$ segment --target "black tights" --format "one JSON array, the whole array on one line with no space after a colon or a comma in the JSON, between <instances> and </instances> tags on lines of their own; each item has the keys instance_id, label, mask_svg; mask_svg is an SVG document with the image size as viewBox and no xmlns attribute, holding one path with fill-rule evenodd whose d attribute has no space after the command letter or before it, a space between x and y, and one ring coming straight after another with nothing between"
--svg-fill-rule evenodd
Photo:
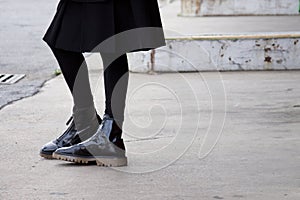
<instances>
[{"instance_id":1,"label":"black tights","mask_svg":"<svg viewBox=\"0 0 300 200\"><path fill-rule=\"evenodd\" d=\"M51 48L58 62L61 69L63 75L72 94L75 106L79 108L94 106L92 93L90 87L87 64L82 53L77 52L73 52L55 48ZM128 82L128 64L126 54L123 54L111 63L104 71L105 100L105 114L108 114L121 124L124 119L124 114L125 104ZM105 59L105 56L102 56L102 59Z\"/></svg>"}]
</instances>

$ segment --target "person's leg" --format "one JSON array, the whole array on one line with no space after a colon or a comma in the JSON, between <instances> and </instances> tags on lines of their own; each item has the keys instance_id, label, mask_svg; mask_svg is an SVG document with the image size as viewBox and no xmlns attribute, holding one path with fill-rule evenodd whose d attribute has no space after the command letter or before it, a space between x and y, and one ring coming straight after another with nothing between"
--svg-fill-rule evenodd
<instances>
[{"instance_id":1,"label":"person's leg","mask_svg":"<svg viewBox=\"0 0 300 200\"><path fill-rule=\"evenodd\" d=\"M73 52L55 48L51 47L53 53L56 58L61 70L67 84L73 96L74 100L74 105L79 108L86 107L93 105L93 100L92 93L90 87L88 72L87 64L86 64L84 56L79 52Z\"/></svg>"},{"instance_id":2,"label":"person's leg","mask_svg":"<svg viewBox=\"0 0 300 200\"><path fill-rule=\"evenodd\" d=\"M105 114L109 115L110 117L114 119L114 124L110 139L116 138L121 138L123 121L124 121L124 115L125 105L129 76L128 63L126 54L124 54L118 58L111 63L104 71L104 75L105 97ZM105 59L105 54L102 58Z\"/></svg>"},{"instance_id":3,"label":"person's leg","mask_svg":"<svg viewBox=\"0 0 300 200\"><path fill-rule=\"evenodd\" d=\"M52 50L58 62L68 86L72 94L74 103L73 112L73 120L68 124L69 126L65 132L59 137L50 142L43 146L40 152L40 156L47 158L52 158L52 153L58 149L58 148L70 146L81 142L91 137L95 133L99 126L102 120L97 114L94 106L92 93L91 92L88 74L88 71L86 63L82 53L72 52L59 49L51 47Z\"/></svg>"},{"instance_id":4,"label":"person's leg","mask_svg":"<svg viewBox=\"0 0 300 200\"><path fill-rule=\"evenodd\" d=\"M90 161L96 161L97 165L114 166L114 167L127 165L127 158L125 154L125 148L122 136L122 129L124 118L125 103L129 76L127 58L126 54L124 54L118 58L115 59L115 55L112 51L111 54L102 52L101 56L104 64L105 104L105 114L102 122L96 134L94 135L88 140L72 147L59 149L54 153L54 157L58 159L67 160L74 162L79 162L86 163ZM114 16L115 32L116 34L129 29L133 26L133 20L129 0L114 0ZM111 63L109 62L115 60Z\"/></svg>"},{"instance_id":5,"label":"person's leg","mask_svg":"<svg viewBox=\"0 0 300 200\"><path fill-rule=\"evenodd\" d=\"M124 118L124 112L128 81L128 66L126 53L111 63L107 68L106 66L104 72L105 94L105 99L106 105L104 117L99 129L97 131L91 138L83 142L68 148L60 148L54 152L53 156L58 159L81 163L87 163L91 161L96 161L97 165L104 166L112 166L114 167L127 165L127 158L125 154L125 148L122 136L122 126ZM102 55L104 66L108 61L108 56Z\"/></svg>"},{"instance_id":6,"label":"person's leg","mask_svg":"<svg viewBox=\"0 0 300 200\"><path fill-rule=\"evenodd\" d=\"M84 57L82 53L69 51L64 50L51 47L51 49L57 60L69 88L72 94L73 98L74 105L73 110L73 116L77 130L79 131L86 128L87 125L92 124L96 124L96 112L94 104L90 85L87 65Z\"/></svg>"},{"instance_id":7,"label":"person's leg","mask_svg":"<svg viewBox=\"0 0 300 200\"><path fill-rule=\"evenodd\" d=\"M84 57L81 53L77 52L67 51L62 49L52 48L51 49L56 58L58 62L64 77L71 92L72 93L74 105L73 110L73 115L75 123L77 130L80 130L86 128L86 126L96 120L96 112L94 104L90 85L87 65Z\"/></svg>"}]
</instances>

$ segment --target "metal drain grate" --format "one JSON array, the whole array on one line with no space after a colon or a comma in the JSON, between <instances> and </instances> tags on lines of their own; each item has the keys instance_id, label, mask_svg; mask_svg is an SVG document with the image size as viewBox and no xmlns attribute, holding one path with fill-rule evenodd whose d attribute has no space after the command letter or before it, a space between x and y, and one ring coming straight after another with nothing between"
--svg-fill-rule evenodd
<instances>
[{"instance_id":1,"label":"metal drain grate","mask_svg":"<svg viewBox=\"0 0 300 200\"><path fill-rule=\"evenodd\" d=\"M0 74L0 84L13 84L17 82L26 76L24 75L26 74Z\"/></svg>"}]
</instances>

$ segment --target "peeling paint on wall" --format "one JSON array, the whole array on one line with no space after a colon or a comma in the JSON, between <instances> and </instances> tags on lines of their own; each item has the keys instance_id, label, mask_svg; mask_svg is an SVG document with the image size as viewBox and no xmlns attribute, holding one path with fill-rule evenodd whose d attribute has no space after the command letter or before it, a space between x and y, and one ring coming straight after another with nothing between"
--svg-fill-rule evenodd
<instances>
[{"instance_id":1,"label":"peeling paint on wall","mask_svg":"<svg viewBox=\"0 0 300 200\"><path fill-rule=\"evenodd\" d=\"M228 39L212 40L167 40L167 46L157 49L156 48L154 61L148 60L146 59L151 59L151 52L137 52L130 55L129 58L130 62L141 66L145 63L151 63L153 64L152 68L146 66L139 68L134 67L135 71L131 68L132 71L141 72L148 72L152 70L157 71L212 71L219 70L223 71L238 70L275 70L296 69L300 69L300 38L272 38L268 39L244 39L232 40ZM143 58L143 60L138 59Z\"/></svg>"}]
</instances>

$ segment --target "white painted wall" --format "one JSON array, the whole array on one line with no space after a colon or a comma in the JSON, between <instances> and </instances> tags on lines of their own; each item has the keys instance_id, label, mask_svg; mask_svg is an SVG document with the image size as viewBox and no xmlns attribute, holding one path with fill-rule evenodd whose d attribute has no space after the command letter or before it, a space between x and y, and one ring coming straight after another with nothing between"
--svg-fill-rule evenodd
<instances>
[{"instance_id":1,"label":"white painted wall","mask_svg":"<svg viewBox=\"0 0 300 200\"><path fill-rule=\"evenodd\" d=\"M167 40L167 46L155 50L155 53L147 52L141 52L133 53L128 55L130 67L130 70L134 72L149 72L196 71L211 71L220 70L224 71L239 70L275 70L296 69L300 69L300 36L299 38L263 39L241 39L233 40L229 39L207 40L193 40L189 39Z\"/></svg>"}]
</instances>

